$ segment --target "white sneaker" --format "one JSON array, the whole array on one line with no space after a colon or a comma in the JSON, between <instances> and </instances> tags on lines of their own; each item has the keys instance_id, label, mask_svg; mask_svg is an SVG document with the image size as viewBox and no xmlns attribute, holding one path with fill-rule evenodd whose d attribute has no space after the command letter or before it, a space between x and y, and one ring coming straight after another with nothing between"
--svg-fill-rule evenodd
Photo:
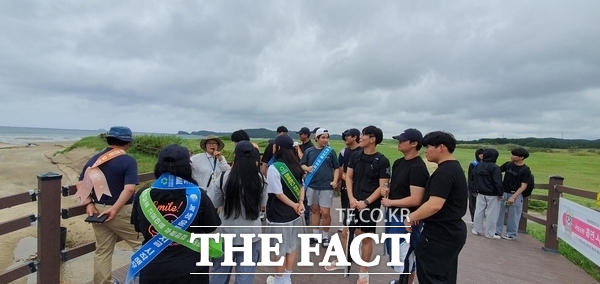
<instances>
[{"instance_id":1,"label":"white sneaker","mask_svg":"<svg viewBox=\"0 0 600 284\"><path fill-rule=\"evenodd\" d=\"M471 231L473 235L480 235L475 229L471 229L473 230Z\"/></svg>"},{"instance_id":2,"label":"white sneaker","mask_svg":"<svg viewBox=\"0 0 600 284\"><path fill-rule=\"evenodd\" d=\"M275 278L274 276L268 276L267 280L266 278L266 283L269 284L274 284Z\"/></svg>"},{"instance_id":3,"label":"white sneaker","mask_svg":"<svg viewBox=\"0 0 600 284\"><path fill-rule=\"evenodd\" d=\"M486 238L491 239L500 239L502 238L498 235L495 235L491 237L486 236Z\"/></svg>"}]
</instances>

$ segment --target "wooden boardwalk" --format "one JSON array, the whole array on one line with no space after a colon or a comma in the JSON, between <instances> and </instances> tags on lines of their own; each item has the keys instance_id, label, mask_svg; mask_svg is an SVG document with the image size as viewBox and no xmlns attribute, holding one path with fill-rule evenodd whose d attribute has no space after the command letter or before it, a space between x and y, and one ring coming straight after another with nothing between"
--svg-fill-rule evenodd
<instances>
[{"instance_id":1,"label":"wooden boardwalk","mask_svg":"<svg viewBox=\"0 0 600 284\"><path fill-rule=\"evenodd\" d=\"M582 270L561 255L546 252L541 249L543 244L527 234L519 234L518 239L510 241L506 240L493 240L479 236L475 236L470 233L471 225L467 222L469 231L467 241L459 256L458 283L474 284L487 283L575 283L582 284L598 282ZM292 275L292 282L300 284L309 283L330 284L347 284L356 283L357 275L351 275L345 278L341 275L329 274L321 267L296 267L293 273L309 273ZM387 284L391 280L399 278L392 269L386 266L387 257L383 255L383 245L379 244L374 247L374 255L382 255L379 266L370 268L369 272L388 274L370 275L370 284ZM256 274L254 283L265 283L268 273L272 272L271 268L259 267L256 272L265 274ZM114 277L124 283L127 267L123 267L113 272ZM312 261L316 263L320 261L325 249L321 249L321 257L312 256ZM339 225L337 216L332 216L333 225ZM339 198L334 198L334 207L339 205ZM351 272L358 272L358 267L354 264ZM337 270L336 273L340 273L344 270ZM332 232L338 231L332 227ZM382 231L378 227L378 234ZM465 220L470 219L465 215ZM232 284L234 276L232 275Z\"/></svg>"}]
</instances>

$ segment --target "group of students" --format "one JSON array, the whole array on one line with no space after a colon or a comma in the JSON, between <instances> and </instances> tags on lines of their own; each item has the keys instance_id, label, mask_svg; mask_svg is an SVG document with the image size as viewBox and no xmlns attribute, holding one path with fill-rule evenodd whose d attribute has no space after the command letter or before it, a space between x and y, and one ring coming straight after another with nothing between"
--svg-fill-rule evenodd
<instances>
[{"instance_id":1,"label":"group of students","mask_svg":"<svg viewBox=\"0 0 600 284\"><path fill-rule=\"evenodd\" d=\"M529 186L533 186L531 170L523 161L530 156L525 148L516 148L511 151L510 161L503 163L500 167L496 164L499 154L496 149L490 148L488 149L477 149L475 153L475 160L470 164L468 169L469 191L469 208L473 223L472 234L477 235L483 235L487 238L513 240L517 239L518 226L520 221L525 191ZM505 214L508 210L506 221L506 233L502 234L505 221ZM501 176L504 171L504 177Z\"/></svg>"},{"instance_id":2,"label":"group of students","mask_svg":"<svg viewBox=\"0 0 600 284\"><path fill-rule=\"evenodd\" d=\"M410 246L405 239L400 245L403 259L409 254L411 278L408 283L417 276L420 283L456 283L458 255L466 240L466 225L462 219L467 209L467 180L459 163L453 155L457 140L449 132L435 131L423 136L419 130L411 128L394 137L403 156L390 166L390 161L376 149L383 140L383 131L372 125L359 130L354 128L343 131L342 138L347 146L337 155L329 145L329 132L322 127L311 131L305 127L299 131L301 144L294 142L284 127L278 128L278 135L270 141L261 158L257 147L242 129L231 134L235 147L233 164L229 165L221 153L224 143L218 137L208 137L199 143L204 152L193 156L181 145L169 145L160 151L154 170L156 181L148 188L133 194L133 189L138 182L136 160L127 155L113 159L101 165L95 165L96 160L114 149L127 150L133 141L131 129L119 126L111 128L107 136L109 147L91 159L82 172L82 180L88 167L97 166L104 174L112 196L91 194L81 200L88 204L88 214L98 213L110 215L106 223L93 224L97 242L94 283L111 283L110 262L116 236L120 236L137 250L132 257L128 281L139 275L139 283L229 283L232 267L221 265L223 258L215 254L212 268L197 266L199 245L189 242L189 233L262 233L261 211L265 211L267 225L264 233L279 234L283 237L275 256L285 258L283 266L274 268L274 275L267 278L267 283L290 283L300 241L298 235L306 230L305 212L311 209L310 220L314 232L323 236L310 242L328 246L333 193L341 190L341 201L345 214L343 220L342 244L348 236L348 226L357 235L377 232L380 209L383 205L387 214L401 214L393 208L407 208L411 214L385 217L384 231L388 233L411 233ZM129 212L135 229L143 235L143 241L138 240L123 226L116 228L111 220L117 215L125 215ZM237 265L235 283L253 283L255 267ZM361 242L360 254L363 261L369 261L373 253L373 240L365 237ZM259 238L252 239L252 262L258 262L260 251ZM438 165L436 170L430 175L419 151L423 146L427 160ZM357 284L369 283L368 267L360 267ZM502 196L516 204L521 201L519 188ZM506 164L505 169L508 174L524 175L518 168ZM244 254L235 252L234 259L238 264L244 261ZM334 260L325 270L341 269ZM237 237L232 240L234 245L242 245L243 239ZM473 170L486 168L481 161ZM391 253L392 244L386 243L386 251Z\"/></svg>"}]
</instances>

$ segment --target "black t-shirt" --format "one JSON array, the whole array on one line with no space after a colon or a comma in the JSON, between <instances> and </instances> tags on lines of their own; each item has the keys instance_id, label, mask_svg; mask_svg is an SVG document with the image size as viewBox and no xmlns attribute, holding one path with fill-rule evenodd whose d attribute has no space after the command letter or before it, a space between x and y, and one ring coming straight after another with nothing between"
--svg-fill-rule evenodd
<instances>
[{"instance_id":1,"label":"black t-shirt","mask_svg":"<svg viewBox=\"0 0 600 284\"><path fill-rule=\"evenodd\" d=\"M410 160L405 160L404 157L396 160L392 167L392 173L390 185L389 199L401 199L411 195L410 188L411 185L425 188L426 185L429 178L429 173L425 163L421 157L418 156ZM416 210L419 206L407 208L412 212Z\"/></svg>"},{"instance_id":2,"label":"black t-shirt","mask_svg":"<svg viewBox=\"0 0 600 284\"><path fill-rule=\"evenodd\" d=\"M531 179L531 172L528 166L524 165L518 166L512 162L505 162L500 168L502 172L505 172L504 177L502 184L505 192L510 192L517 191L521 187L521 183L530 183Z\"/></svg>"},{"instance_id":3,"label":"black t-shirt","mask_svg":"<svg viewBox=\"0 0 600 284\"><path fill-rule=\"evenodd\" d=\"M157 256L145 267L140 271L140 277L147 279L165 279L185 276L192 272L202 272L202 268L197 267L195 264L199 259L199 253L192 250L180 244L173 242ZM184 212L187 205L187 201L185 195L185 189L177 190L162 190L152 189L150 195L156 207L166 220L171 223L176 219ZM196 233L211 233L222 223L208 195L201 189L201 198L199 211L190 226L212 226L210 227L190 227L185 231ZM141 192L136 193L136 200L134 204L132 220L135 222L136 231L141 232L144 238L144 244L157 234L157 232L144 215L140 206L139 198Z\"/></svg>"},{"instance_id":4,"label":"black t-shirt","mask_svg":"<svg viewBox=\"0 0 600 284\"><path fill-rule=\"evenodd\" d=\"M312 142L309 139L309 141L300 145L299 146L302 153L305 153L307 149L314 146Z\"/></svg>"},{"instance_id":5,"label":"black t-shirt","mask_svg":"<svg viewBox=\"0 0 600 284\"><path fill-rule=\"evenodd\" d=\"M264 151L263 150L263 155L261 159L261 162L267 164L273 155L273 144L274 140L272 139L270 139L268 144Z\"/></svg>"},{"instance_id":6,"label":"black t-shirt","mask_svg":"<svg viewBox=\"0 0 600 284\"><path fill-rule=\"evenodd\" d=\"M370 155L365 154L364 151L355 151L352 155L348 164L348 168L353 168L353 197L358 200L363 200L369 197L379 186L380 179L386 179L390 177L390 164L388 159L382 154L378 152L374 154ZM379 199L376 201L371 203L370 208L372 207L376 208L380 207L381 200Z\"/></svg>"},{"instance_id":7,"label":"black t-shirt","mask_svg":"<svg viewBox=\"0 0 600 284\"><path fill-rule=\"evenodd\" d=\"M353 154L358 151L363 149L359 146L354 149L347 147L341 150L338 158L338 162L342 168L344 173L348 172L347 171L348 165ZM345 190L346 184L345 180L342 180L341 183L342 188Z\"/></svg>"},{"instance_id":8,"label":"black t-shirt","mask_svg":"<svg viewBox=\"0 0 600 284\"><path fill-rule=\"evenodd\" d=\"M467 206L467 184L465 175L459 162L455 160L451 160L440 163L431 176L425 188L424 203L432 196L439 197L445 199L445 203L439 211L433 215L423 220L424 224L422 234L429 239L434 240L452 246L463 246L466 240L466 225L462 219L466 212Z\"/></svg>"},{"instance_id":9,"label":"black t-shirt","mask_svg":"<svg viewBox=\"0 0 600 284\"><path fill-rule=\"evenodd\" d=\"M112 196L102 195L99 201L97 200L96 195L92 194L93 202L100 202L112 205L117 201L124 188L125 185L130 184L139 184L138 175L138 168L136 160L132 157L128 155L120 155L100 165L99 168L105 176L108 186ZM83 180L86 169L94 164L98 158L112 149L112 147L109 147L94 155L85 165L80 175L79 180ZM128 202L129 203L134 200L132 196Z\"/></svg>"}]
</instances>

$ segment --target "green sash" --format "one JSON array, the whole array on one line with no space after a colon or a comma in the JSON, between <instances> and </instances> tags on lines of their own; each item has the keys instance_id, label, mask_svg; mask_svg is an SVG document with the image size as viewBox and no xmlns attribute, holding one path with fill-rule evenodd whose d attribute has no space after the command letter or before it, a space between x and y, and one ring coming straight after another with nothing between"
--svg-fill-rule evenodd
<instances>
[{"instance_id":1,"label":"green sash","mask_svg":"<svg viewBox=\"0 0 600 284\"><path fill-rule=\"evenodd\" d=\"M291 191L295 198L297 203L300 200L301 186L291 172L288 167L284 163L280 162L274 162L273 165L279 173L283 179L285 183Z\"/></svg>"}]
</instances>

